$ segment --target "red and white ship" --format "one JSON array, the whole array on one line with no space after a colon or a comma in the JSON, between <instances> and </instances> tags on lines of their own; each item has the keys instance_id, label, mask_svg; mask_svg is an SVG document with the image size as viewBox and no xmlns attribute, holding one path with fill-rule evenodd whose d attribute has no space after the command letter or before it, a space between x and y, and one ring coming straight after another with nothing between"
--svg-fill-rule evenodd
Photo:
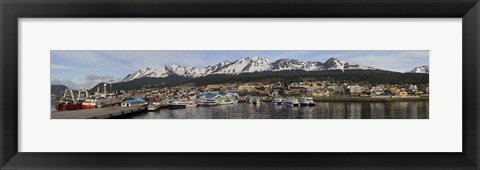
<instances>
[{"instance_id":1,"label":"red and white ship","mask_svg":"<svg viewBox=\"0 0 480 170\"><path fill-rule=\"evenodd\" d=\"M85 100L82 104L82 109L87 109L100 108L112 106L117 106L121 104L122 99L116 96L115 94L111 93L107 94L106 91L106 84L104 84L104 93L100 94L98 85L97 87L97 91L94 97L85 99Z\"/></svg>"},{"instance_id":2,"label":"red and white ship","mask_svg":"<svg viewBox=\"0 0 480 170\"><path fill-rule=\"evenodd\" d=\"M100 108L112 106L119 106L122 100L113 95L110 96L105 98L90 98L85 100L82 104L82 109L87 109Z\"/></svg>"}]
</instances>

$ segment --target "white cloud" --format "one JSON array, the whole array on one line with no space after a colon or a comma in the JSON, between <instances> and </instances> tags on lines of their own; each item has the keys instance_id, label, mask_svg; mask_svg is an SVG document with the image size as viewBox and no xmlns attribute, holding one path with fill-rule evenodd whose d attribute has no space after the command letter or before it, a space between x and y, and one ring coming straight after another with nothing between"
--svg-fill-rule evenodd
<instances>
[{"instance_id":1,"label":"white cloud","mask_svg":"<svg viewBox=\"0 0 480 170\"><path fill-rule=\"evenodd\" d=\"M107 75L99 75L89 74L91 75L87 75L86 78L87 81L98 81L96 80L106 81L113 80L114 78L113 76Z\"/></svg>"},{"instance_id":2,"label":"white cloud","mask_svg":"<svg viewBox=\"0 0 480 170\"><path fill-rule=\"evenodd\" d=\"M51 80L51 85L64 85L68 87L69 88L76 90L84 90L82 89L88 90L92 88L99 83L108 82L112 79L114 83L115 82L121 81L121 78L116 78L112 76L108 75L95 75L91 74L84 77L86 78L82 80L72 80L64 79L58 80L60 79L55 79Z\"/></svg>"},{"instance_id":3,"label":"white cloud","mask_svg":"<svg viewBox=\"0 0 480 170\"><path fill-rule=\"evenodd\" d=\"M51 69L66 69L73 70L77 69L77 68L69 66L56 64L51 64Z\"/></svg>"},{"instance_id":4,"label":"white cloud","mask_svg":"<svg viewBox=\"0 0 480 170\"><path fill-rule=\"evenodd\" d=\"M78 83L75 82L71 80L61 80L53 79L55 80L51 80L51 85L64 85L68 87L68 88L75 89L75 90L79 89Z\"/></svg>"}]
</instances>

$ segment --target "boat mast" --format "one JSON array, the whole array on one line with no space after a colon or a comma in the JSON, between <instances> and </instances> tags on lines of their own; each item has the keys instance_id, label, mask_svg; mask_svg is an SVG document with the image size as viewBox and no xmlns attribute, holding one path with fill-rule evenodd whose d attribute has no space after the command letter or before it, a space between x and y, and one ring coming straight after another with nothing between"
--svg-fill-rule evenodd
<instances>
[{"instance_id":1,"label":"boat mast","mask_svg":"<svg viewBox=\"0 0 480 170\"><path fill-rule=\"evenodd\" d=\"M97 85L97 91L95 95L95 99L97 99L100 94L99 91L100 93L99 89L99 85Z\"/></svg>"},{"instance_id":2,"label":"boat mast","mask_svg":"<svg viewBox=\"0 0 480 170\"><path fill-rule=\"evenodd\" d=\"M110 108L112 108L112 101L113 103L112 99L113 101L112 87L112 81L114 80L110 80Z\"/></svg>"},{"instance_id":3,"label":"boat mast","mask_svg":"<svg viewBox=\"0 0 480 170\"><path fill-rule=\"evenodd\" d=\"M106 99L107 95L107 85L108 84L104 83L104 96Z\"/></svg>"}]
</instances>

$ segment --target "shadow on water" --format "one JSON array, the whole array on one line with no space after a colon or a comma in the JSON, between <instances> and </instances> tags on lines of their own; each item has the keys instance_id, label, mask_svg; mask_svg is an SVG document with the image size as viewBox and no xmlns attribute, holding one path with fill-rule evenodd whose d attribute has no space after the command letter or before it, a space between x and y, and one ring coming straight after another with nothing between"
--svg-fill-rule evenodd
<instances>
[{"instance_id":1,"label":"shadow on water","mask_svg":"<svg viewBox=\"0 0 480 170\"><path fill-rule=\"evenodd\" d=\"M212 107L198 107L182 109L161 109L154 112L148 112L146 111L135 114L119 117L122 119L429 119L429 101L409 101L407 102L318 102L317 106L307 107L298 107L276 106L269 103L263 103L259 105L254 105L246 103L240 103L229 105L224 105Z\"/></svg>"}]
</instances>

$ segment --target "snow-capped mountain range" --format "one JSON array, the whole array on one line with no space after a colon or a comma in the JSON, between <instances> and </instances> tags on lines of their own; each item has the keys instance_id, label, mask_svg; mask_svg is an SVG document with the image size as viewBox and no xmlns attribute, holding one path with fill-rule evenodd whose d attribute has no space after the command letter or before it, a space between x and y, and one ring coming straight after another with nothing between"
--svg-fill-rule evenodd
<instances>
[{"instance_id":1,"label":"snow-capped mountain range","mask_svg":"<svg viewBox=\"0 0 480 170\"><path fill-rule=\"evenodd\" d=\"M169 66L165 66L157 69L153 69L146 67L126 76L121 82L126 82L144 77L161 78L173 75L192 78L202 77L213 74L218 74L237 75L243 73L248 73L268 71L274 71L297 70L312 71L335 70L379 70L369 66L364 66L341 61L336 58L331 58L324 62L308 61L302 61L294 59L280 59L273 62L267 58L259 57L248 57L233 61L235 62L224 61L215 65L201 68L194 67L173 65Z\"/></svg>"},{"instance_id":2,"label":"snow-capped mountain range","mask_svg":"<svg viewBox=\"0 0 480 170\"><path fill-rule=\"evenodd\" d=\"M406 73L420 73L429 74L429 65L425 65L423 66L417 67Z\"/></svg>"}]
</instances>

